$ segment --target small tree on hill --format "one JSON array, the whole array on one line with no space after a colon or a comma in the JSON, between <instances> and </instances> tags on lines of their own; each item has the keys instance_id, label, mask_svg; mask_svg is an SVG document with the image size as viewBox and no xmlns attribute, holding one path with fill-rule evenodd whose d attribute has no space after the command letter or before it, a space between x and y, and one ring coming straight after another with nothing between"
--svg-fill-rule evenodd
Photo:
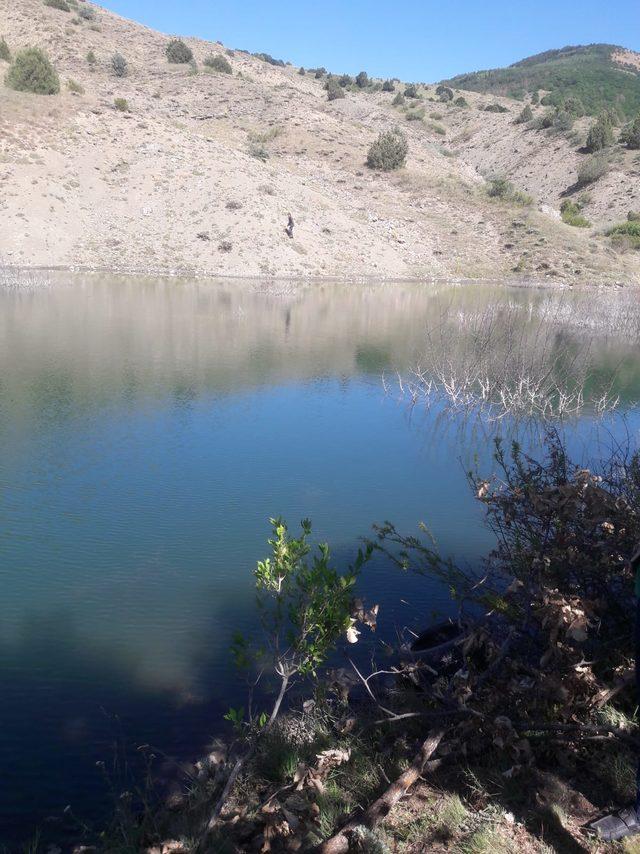
<instances>
[{"instance_id":1,"label":"small tree on hill","mask_svg":"<svg viewBox=\"0 0 640 854\"><path fill-rule=\"evenodd\" d=\"M368 153L367 164L370 168L385 171L391 171L404 167L408 153L408 145L406 137L398 127L392 130L380 133L377 139L371 146Z\"/></svg>"},{"instance_id":2,"label":"small tree on hill","mask_svg":"<svg viewBox=\"0 0 640 854\"><path fill-rule=\"evenodd\" d=\"M190 48L180 39L172 39L166 46L165 51L168 61L175 64L186 64L192 61L193 57L193 54Z\"/></svg>"},{"instance_id":3,"label":"small tree on hill","mask_svg":"<svg viewBox=\"0 0 640 854\"><path fill-rule=\"evenodd\" d=\"M410 84L405 87L404 93L405 98L411 98L413 99L418 98L418 92L417 88L414 84Z\"/></svg>"},{"instance_id":4,"label":"small tree on hill","mask_svg":"<svg viewBox=\"0 0 640 854\"><path fill-rule=\"evenodd\" d=\"M327 96L329 101L345 98L345 92L336 79L332 77L327 80L325 87L327 92Z\"/></svg>"},{"instance_id":5,"label":"small tree on hill","mask_svg":"<svg viewBox=\"0 0 640 854\"><path fill-rule=\"evenodd\" d=\"M385 80L382 86L382 91L385 92L394 92L395 90L395 84L390 80Z\"/></svg>"},{"instance_id":6,"label":"small tree on hill","mask_svg":"<svg viewBox=\"0 0 640 854\"><path fill-rule=\"evenodd\" d=\"M614 140L611 120L608 114L602 113L589 130L586 143L586 149L591 152L603 150L613 144Z\"/></svg>"},{"instance_id":7,"label":"small tree on hill","mask_svg":"<svg viewBox=\"0 0 640 854\"><path fill-rule=\"evenodd\" d=\"M355 78L356 85L360 88L365 88L369 83L369 79L368 75L366 71L361 71Z\"/></svg>"},{"instance_id":8,"label":"small tree on hill","mask_svg":"<svg viewBox=\"0 0 640 854\"><path fill-rule=\"evenodd\" d=\"M436 88L436 94L442 102L447 102L452 101L454 97L454 93L452 89L446 86L441 84Z\"/></svg>"},{"instance_id":9,"label":"small tree on hill","mask_svg":"<svg viewBox=\"0 0 640 854\"><path fill-rule=\"evenodd\" d=\"M128 72L128 65L127 61L120 53L116 52L111 56L111 66L113 74L117 77L122 78L127 76Z\"/></svg>"},{"instance_id":10,"label":"small tree on hill","mask_svg":"<svg viewBox=\"0 0 640 854\"><path fill-rule=\"evenodd\" d=\"M514 121L515 124L522 124L527 123L533 120L533 113L529 105L526 105Z\"/></svg>"},{"instance_id":11,"label":"small tree on hill","mask_svg":"<svg viewBox=\"0 0 640 854\"><path fill-rule=\"evenodd\" d=\"M620 142L625 145L630 149L635 150L640 149L640 114L638 114L634 121L624 128L620 136Z\"/></svg>"},{"instance_id":12,"label":"small tree on hill","mask_svg":"<svg viewBox=\"0 0 640 854\"><path fill-rule=\"evenodd\" d=\"M0 59L7 62L11 62L11 53L7 43L4 38L5 37L0 37Z\"/></svg>"},{"instance_id":13,"label":"small tree on hill","mask_svg":"<svg viewBox=\"0 0 640 854\"><path fill-rule=\"evenodd\" d=\"M14 61L6 75L6 82L9 87L19 91L29 92L35 94L49 95L56 94L60 91L60 84L58 75L45 54L38 48L33 47L19 51L16 55Z\"/></svg>"}]
</instances>

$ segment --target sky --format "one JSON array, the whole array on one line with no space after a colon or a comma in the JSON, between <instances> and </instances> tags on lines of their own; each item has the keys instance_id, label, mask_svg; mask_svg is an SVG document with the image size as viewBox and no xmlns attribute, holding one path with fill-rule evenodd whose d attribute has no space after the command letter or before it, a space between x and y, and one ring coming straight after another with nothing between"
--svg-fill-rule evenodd
<instances>
[{"instance_id":1,"label":"sky","mask_svg":"<svg viewBox=\"0 0 640 854\"><path fill-rule=\"evenodd\" d=\"M407 81L437 81L463 72L507 65L522 58L555 47L596 42L618 44L640 51L640 0L540 0L536 3L520 0L407 0L398 4L376 0L248 0L242 2L202 0L98 0L104 7L163 32L222 41L227 47L263 52L305 67L323 66L333 72L354 74L363 69L375 77L398 77Z\"/></svg>"}]
</instances>

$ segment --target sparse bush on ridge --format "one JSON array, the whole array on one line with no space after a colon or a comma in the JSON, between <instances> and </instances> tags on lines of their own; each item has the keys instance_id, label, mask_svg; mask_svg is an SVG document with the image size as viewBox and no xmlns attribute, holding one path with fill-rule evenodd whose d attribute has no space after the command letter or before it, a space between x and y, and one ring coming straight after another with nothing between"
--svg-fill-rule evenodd
<instances>
[{"instance_id":1,"label":"sparse bush on ridge","mask_svg":"<svg viewBox=\"0 0 640 854\"><path fill-rule=\"evenodd\" d=\"M33 47L22 50L17 53L11 66L5 77L6 84L13 89L34 94L50 95L57 94L60 90L59 78L54 68L47 57L39 48Z\"/></svg>"},{"instance_id":2,"label":"sparse bush on ridge","mask_svg":"<svg viewBox=\"0 0 640 854\"><path fill-rule=\"evenodd\" d=\"M443 102L453 101L454 96L454 91L449 87L442 84L436 88L436 96Z\"/></svg>"},{"instance_id":3,"label":"sparse bush on ridge","mask_svg":"<svg viewBox=\"0 0 640 854\"><path fill-rule=\"evenodd\" d=\"M344 74L339 77L338 81L340 86L344 88L352 85L354 81L351 76L347 74Z\"/></svg>"},{"instance_id":4,"label":"sparse bush on ridge","mask_svg":"<svg viewBox=\"0 0 640 854\"><path fill-rule=\"evenodd\" d=\"M619 141L628 148L634 150L640 149L640 113L634 120L622 130Z\"/></svg>"},{"instance_id":5,"label":"sparse bush on ridge","mask_svg":"<svg viewBox=\"0 0 640 854\"><path fill-rule=\"evenodd\" d=\"M590 152L595 152L600 151L612 145L614 141L612 123L610 115L606 113L602 113L591 127L588 134L585 148Z\"/></svg>"},{"instance_id":6,"label":"sparse bush on ridge","mask_svg":"<svg viewBox=\"0 0 640 854\"><path fill-rule=\"evenodd\" d=\"M127 99L120 97L114 99L114 107L117 111L124 112L129 112L129 107Z\"/></svg>"},{"instance_id":7,"label":"sparse bush on ridge","mask_svg":"<svg viewBox=\"0 0 640 854\"><path fill-rule=\"evenodd\" d=\"M355 82L358 87L362 89L369 85L369 79L368 75L366 71L362 71L358 73L355 79Z\"/></svg>"},{"instance_id":8,"label":"sparse bush on ridge","mask_svg":"<svg viewBox=\"0 0 640 854\"><path fill-rule=\"evenodd\" d=\"M405 135L399 128L380 133L377 139L370 147L367 158L367 164L370 168L383 171L391 171L404 167L408 153L408 144Z\"/></svg>"},{"instance_id":9,"label":"sparse bush on ridge","mask_svg":"<svg viewBox=\"0 0 640 854\"><path fill-rule=\"evenodd\" d=\"M504 113L508 112L508 108L504 107L504 106L496 102L485 106L484 111L487 112L500 113Z\"/></svg>"},{"instance_id":10,"label":"sparse bush on ridge","mask_svg":"<svg viewBox=\"0 0 640 854\"><path fill-rule=\"evenodd\" d=\"M86 58L86 60L89 65L89 66L93 68L97 63L97 59L93 50L91 50L87 53Z\"/></svg>"},{"instance_id":11,"label":"sparse bush on ridge","mask_svg":"<svg viewBox=\"0 0 640 854\"><path fill-rule=\"evenodd\" d=\"M327 93L327 97L329 101L345 98L345 93L343 89L335 78L329 78L325 86Z\"/></svg>"},{"instance_id":12,"label":"sparse bush on ridge","mask_svg":"<svg viewBox=\"0 0 640 854\"><path fill-rule=\"evenodd\" d=\"M300 67L298 71L298 74L301 76L305 76L306 74L305 68L304 67Z\"/></svg>"},{"instance_id":13,"label":"sparse bush on ridge","mask_svg":"<svg viewBox=\"0 0 640 854\"><path fill-rule=\"evenodd\" d=\"M64 0L43 0L44 5L62 11L69 13L71 10L69 4Z\"/></svg>"},{"instance_id":14,"label":"sparse bush on ridge","mask_svg":"<svg viewBox=\"0 0 640 854\"><path fill-rule=\"evenodd\" d=\"M382 85L382 91L385 92L394 92L395 90L395 84L390 80L385 80Z\"/></svg>"},{"instance_id":15,"label":"sparse bush on ridge","mask_svg":"<svg viewBox=\"0 0 640 854\"><path fill-rule=\"evenodd\" d=\"M128 72L128 64L125 58L120 53L116 52L111 56L111 68L114 75L119 78L123 78L127 76Z\"/></svg>"},{"instance_id":16,"label":"sparse bush on ridge","mask_svg":"<svg viewBox=\"0 0 640 854\"><path fill-rule=\"evenodd\" d=\"M577 185L581 187L595 182L605 175L608 171L609 167L609 158L602 154L595 154L586 160L579 166L578 171Z\"/></svg>"},{"instance_id":17,"label":"sparse bush on ridge","mask_svg":"<svg viewBox=\"0 0 640 854\"><path fill-rule=\"evenodd\" d=\"M232 66L226 58L220 55L208 55L203 62L203 65L216 71L221 73L230 74L232 73Z\"/></svg>"},{"instance_id":18,"label":"sparse bush on ridge","mask_svg":"<svg viewBox=\"0 0 640 854\"><path fill-rule=\"evenodd\" d=\"M253 56L263 61L268 64L275 66L281 67L285 67L286 63L282 60L276 59L270 55L266 53L254 53Z\"/></svg>"},{"instance_id":19,"label":"sparse bush on ridge","mask_svg":"<svg viewBox=\"0 0 640 854\"><path fill-rule=\"evenodd\" d=\"M533 113L530 106L526 105L514 121L514 124L522 124L527 123L533 120Z\"/></svg>"},{"instance_id":20,"label":"sparse bush on ridge","mask_svg":"<svg viewBox=\"0 0 640 854\"><path fill-rule=\"evenodd\" d=\"M464 108L468 107L468 104L467 100L462 96L460 96L455 99L454 104L459 107Z\"/></svg>"},{"instance_id":21,"label":"sparse bush on ridge","mask_svg":"<svg viewBox=\"0 0 640 854\"><path fill-rule=\"evenodd\" d=\"M400 92L398 92L392 101L392 106L404 106L406 102L404 95Z\"/></svg>"},{"instance_id":22,"label":"sparse bush on ridge","mask_svg":"<svg viewBox=\"0 0 640 854\"><path fill-rule=\"evenodd\" d=\"M413 84L409 84L405 87L404 94L405 98L415 99L419 97L418 88Z\"/></svg>"},{"instance_id":23,"label":"sparse bush on ridge","mask_svg":"<svg viewBox=\"0 0 640 854\"><path fill-rule=\"evenodd\" d=\"M175 64L187 64L193 60L193 54L191 49L180 39L171 39L166 46L165 52L168 62Z\"/></svg>"},{"instance_id":24,"label":"sparse bush on ridge","mask_svg":"<svg viewBox=\"0 0 640 854\"><path fill-rule=\"evenodd\" d=\"M83 5L78 8L78 13L79 17L87 21L91 21L95 20L95 13L94 9L87 5Z\"/></svg>"}]
</instances>

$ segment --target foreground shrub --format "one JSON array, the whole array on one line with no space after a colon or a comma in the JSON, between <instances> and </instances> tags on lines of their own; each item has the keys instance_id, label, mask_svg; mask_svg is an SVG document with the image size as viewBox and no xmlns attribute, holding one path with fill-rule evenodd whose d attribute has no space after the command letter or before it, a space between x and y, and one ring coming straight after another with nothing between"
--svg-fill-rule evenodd
<instances>
[{"instance_id":1,"label":"foreground shrub","mask_svg":"<svg viewBox=\"0 0 640 854\"><path fill-rule=\"evenodd\" d=\"M367 72L362 71L356 76L355 81L356 85L360 88L365 88L369 83L369 78Z\"/></svg>"},{"instance_id":2,"label":"foreground shrub","mask_svg":"<svg viewBox=\"0 0 640 854\"><path fill-rule=\"evenodd\" d=\"M173 39L166 45L165 52L168 62L176 64L187 64L193 60L193 54L190 48L180 39Z\"/></svg>"},{"instance_id":3,"label":"foreground shrub","mask_svg":"<svg viewBox=\"0 0 640 854\"><path fill-rule=\"evenodd\" d=\"M377 139L370 147L367 158L367 164L370 168L385 171L391 171L404 167L408 153L408 144L405 136L399 128L395 129L380 133Z\"/></svg>"},{"instance_id":4,"label":"foreground shrub","mask_svg":"<svg viewBox=\"0 0 640 854\"><path fill-rule=\"evenodd\" d=\"M620 142L630 149L635 150L640 149L640 113L634 121L624 128L620 136Z\"/></svg>"},{"instance_id":5,"label":"foreground shrub","mask_svg":"<svg viewBox=\"0 0 640 854\"><path fill-rule=\"evenodd\" d=\"M626 246L633 249L640 249L640 221L633 219L615 226L606 232L607 236L611 237L613 243L622 246Z\"/></svg>"},{"instance_id":6,"label":"foreground shrub","mask_svg":"<svg viewBox=\"0 0 640 854\"><path fill-rule=\"evenodd\" d=\"M25 48L18 52L5 78L8 86L18 91L23 91L38 94L48 95L57 94L60 90L60 84L58 75L45 54L38 48Z\"/></svg>"},{"instance_id":7,"label":"foreground shrub","mask_svg":"<svg viewBox=\"0 0 640 854\"><path fill-rule=\"evenodd\" d=\"M395 90L395 84L390 80L385 80L383 83L382 87L382 91L385 92L394 92Z\"/></svg>"},{"instance_id":8,"label":"foreground shrub","mask_svg":"<svg viewBox=\"0 0 640 854\"><path fill-rule=\"evenodd\" d=\"M221 73L230 74L232 73L232 67L226 58L220 55L211 55L206 57L203 63L206 67Z\"/></svg>"},{"instance_id":9,"label":"foreground shrub","mask_svg":"<svg viewBox=\"0 0 640 854\"><path fill-rule=\"evenodd\" d=\"M601 154L596 154L583 162L578 169L577 185L580 187L589 185L597 181L607 173L609 168L609 158Z\"/></svg>"},{"instance_id":10,"label":"foreground shrub","mask_svg":"<svg viewBox=\"0 0 640 854\"><path fill-rule=\"evenodd\" d=\"M117 111L124 112L129 112L129 107L127 99L119 97L114 99L114 107Z\"/></svg>"},{"instance_id":11,"label":"foreground shrub","mask_svg":"<svg viewBox=\"0 0 640 854\"><path fill-rule=\"evenodd\" d=\"M345 93L343 89L335 78L329 78L327 82L325 87L327 92L327 97L329 101L332 101L345 98Z\"/></svg>"},{"instance_id":12,"label":"foreground shrub","mask_svg":"<svg viewBox=\"0 0 640 854\"><path fill-rule=\"evenodd\" d=\"M436 89L436 94L442 102L452 101L454 97L453 89L443 85L439 85Z\"/></svg>"},{"instance_id":13,"label":"foreground shrub","mask_svg":"<svg viewBox=\"0 0 640 854\"><path fill-rule=\"evenodd\" d=\"M128 64L125 58L120 53L116 52L111 56L111 66L113 74L117 77L122 78L126 77L128 73Z\"/></svg>"},{"instance_id":14,"label":"foreground shrub","mask_svg":"<svg viewBox=\"0 0 640 854\"><path fill-rule=\"evenodd\" d=\"M612 145L614 141L612 125L610 117L606 114L601 114L589 130L585 147L590 152L597 152Z\"/></svg>"},{"instance_id":15,"label":"foreground shrub","mask_svg":"<svg viewBox=\"0 0 640 854\"><path fill-rule=\"evenodd\" d=\"M409 98L414 99L419 97L417 88L414 84L410 84L405 87L404 94L405 98Z\"/></svg>"},{"instance_id":16,"label":"foreground shrub","mask_svg":"<svg viewBox=\"0 0 640 854\"><path fill-rule=\"evenodd\" d=\"M569 200L564 200L561 205L560 211L562 220L567 224L575 227L584 228L590 227L591 223L581 214L581 206L578 204Z\"/></svg>"},{"instance_id":17,"label":"foreground shrub","mask_svg":"<svg viewBox=\"0 0 640 854\"><path fill-rule=\"evenodd\" d=\"M553 119L553 128L560 133L566 133L572 129L574 122L574 115L566 110L558 110Z\"/></svg>"},{"instance_id":18,"label":"foreground shrub","mask_svg":"<svg viewBox=\"0 0 640 854\"><path fill-rule=\"evenodd\" d=\"M514 121L515 124L522 124L527 123L533 120L533 113L529 105L526 105Z\"/></svg>"},{"instance_id":19,"label":"foreground shrub","mask_svg":"<svg viewBox=\"0 0 640 854\"><path fill-rule=\"evenodd\" d=\"M66 12L70 12L70 7L66 0L44 0L44 5L62 11Z\"/></svg>"},{"instance_id":20,"label":"foreground shrub","mask_svg":"<svg viewBox=\"0 0 640 854\"><path fill-rule=\"evenodd\" d=\"M0 59L7 62L11 62L11 53L7 43L3 37L0 37Z\"/></svg>"},{"instance_id":21,"label":"foreground shrub","mask_svg":"<svg viewBox=\"0 0 640 854\"><path fill-rule=\"evenodd\" d=\"M406 100L402 93L398 92L392 101L392 106L405 106Z\"/></svg>"}]
</instances>

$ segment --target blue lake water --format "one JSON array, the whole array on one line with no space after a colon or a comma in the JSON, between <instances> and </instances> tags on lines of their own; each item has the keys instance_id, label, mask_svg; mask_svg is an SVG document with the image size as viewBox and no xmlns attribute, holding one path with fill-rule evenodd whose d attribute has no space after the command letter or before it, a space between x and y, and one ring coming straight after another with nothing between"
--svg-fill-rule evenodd
<instances>
[{"instance_id":1,"label":"blue lake water","mask_svg":"<svg viewBox=\"0 0 640 854\"><path fill-rule=\"evenodd\" d=\"M282 515L293 525L310 516L317 539L329 541L338 563L348 564L373 522L389 519L409 533L425 520L444 552L475 564L492 544L466 480L465 470L474 463L491 471L491 435L400 397L396 379L420 360L428 329L446 317L451 341L468 333L468 319L494 304L509 304L530 317L549 299L557 300L557 340L565 343L593 337L589 358L592 376L611 373L622 396L621 411L604 432L637 437L640 388L639 337L616 320L603 329L586 322L600 313L628 317L635 304L613 292L562 293L487 285L454 286L440 283L365 285L162 281L59 274L42 287L0 289L0 840L10 846L37 827L55 827L67 805L83 820L98 821L109 809L109 793L97 762L106 762L119 786L123 757L145 743L178 760L194 758L222 728L222 713L244 697L227 653L231 635L254 627L252 568L266 552L269 516ZM380 634L389 637L406 625L418 628L451 608L447 592L422 579L403 576L376 559L366 571L367 597L381 603ZM569 440L583 459L595 455L602 436L587 410L569 429ZM568 320L567 307L587 321Z\"/></svg>"}]
</instances>

